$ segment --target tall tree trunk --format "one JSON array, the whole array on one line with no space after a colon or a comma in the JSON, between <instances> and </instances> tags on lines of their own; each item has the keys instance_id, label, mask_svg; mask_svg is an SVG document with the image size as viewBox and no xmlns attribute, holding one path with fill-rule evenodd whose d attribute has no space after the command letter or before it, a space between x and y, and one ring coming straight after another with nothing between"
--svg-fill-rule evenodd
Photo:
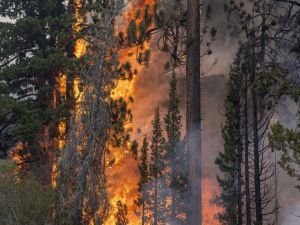
<instances>
[{"instance_id":1,"label":"tall tree trunk","mask_svg":"<svg viewBox=\"0 0 300 225\"><path fill-rule=\"evenodd\" d=\"M186 123L188 145L188 149L190 169L190 211L191 209L190 222L191 225L202 225L202 215L201 172L201 117L200 84L200 4L199 0L187 0L187 56L186 71L187 93Z\"/></svg>"},{"instance_id":2,"label":"tall tree trunk","mask_svg":"<svg viewBox=\"0 0 300 225\"><path fill-rule=\"evenodd\" d=\"M239 129L238 136L238 186L237 190L238 204L238 225L243 225L243 221L242 200L243 196L242 189L242 149L241 124L241 117L240 108L240 104L236 107L238 107L237 114L238 118L238 125Z\"/></svg>"},{"instance_id":3,"label":"tall tree trunk","mask_svg":"<svg viewBox=\"0 0 300 225\"><path fill-rule=\"evenodd\" d=\"M251 204L250 187L250 183L249 164L249 148L248 131L249 133L248 124L248 79L247 72L248 71L244 70L245 77L244 84L245 85L244 90L244 110L243 114L244 118L244 141L245 161L245 185L246 205L246 225L251 225Z\"/></svg>"},{"instance_id":4,"label":"tall tree trunk","mask_svg":"<svg viewBox=\"0 0 300 225\"><path fill-rule=\"evenodd\" d=\"M262 215L261 190L260 183L261 185L260 176L260 164L259 147L258 126L258 109L257 105L258 105L257 101L257 97L255 89L255 84L252 91L252 92L253 116L253 132L254 152L254 169L255 199L256 220L256 225L261 225L262 223ZM254 78L254 83L255 81L255 74L253 74Z\"/></svg>"},{"instance_id":5,"label":"tall tree trunk","mask_svg":"<svg viewBox=\"0 0 300 225\"><path fill-rule=\"evenodd\" d=\"M256 91L256 86L255 84L256 80L255 61L256 60L252 59L251 68L251 81L252 89L251 87L252 105L252 115L253 137L253 141L254 163L254 175L255 203L256 219L256 223L257 225L261 225L262 223L262 207L261 203L260 176L260 166L259 147L258 126L258 105ZM254 51L255 45L254 43L255 37L252 37L252 57L255 57L255 53Z\"/></svg>"},{"instance_id":6,"label":"tall tree trunk","mask_svg":"<svg viewBox=\"0 0 300 225\"><path fill-rule=\"evenodd\" d=\"M253 124L254 146L254 170L255 198L256 220L256 225L263 225L262 200L261 191L260 166L261 162L260 158L259 139L259 130L258 125L259 127L258 120L259 122L258 113L258 101L256 91L256 75L255 66L253 63L252 67L253 71L252 76L252 93L253 115ZM262 20L261 31L260 42L261 48L258 60L259 60L261 71L265 71L265 59L266 37L266 28L265 5L265 0L263 0L263 6ZM254 43L255 38L253 38L253 49L256 47Z\"/></svg>"}]
</instances>

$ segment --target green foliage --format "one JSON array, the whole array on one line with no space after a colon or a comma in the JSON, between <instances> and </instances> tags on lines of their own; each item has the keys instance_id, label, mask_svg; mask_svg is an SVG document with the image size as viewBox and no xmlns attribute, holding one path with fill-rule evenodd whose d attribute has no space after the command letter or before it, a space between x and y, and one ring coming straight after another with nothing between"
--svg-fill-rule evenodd
<instances>
[{"instance_id":1,"label":"green foliage","mask_svg":"<svg viewBox=\"0 0 300 225\"><path fill-rule=\"evenodd\" d=\"M283 125L278 122L271 127L271 133L269 134L269 138L270 144L274 150L280 151L280 158L278 163L286 172L289 176L296 179L299 184L296 185L296 187L300 192L300 175L299 171L300 163L300 122L296 129L290 129L283 127ZM300 115L299 118L300 120Z\"/></svg>"},{"instance_id":2,"label":"green foliage","mask_svg":"<svg viewBox=\"0 0 300 225\"><path fill-rule=\"evenodd\" d=\"M222 190L220 195L216 199L216 203L224 209L224 210L216 216L222 225L236 225L238 212L237 213L238 201L237 197L238 195L237 183L238 175L238 160L237 156L240 150L239 148L241 140L239 139L241 130L240 125L240 114L241 96L243 75L240 68L241 62L241 56L238 55L231 69L228 85L228 91L225 102L226 118L225 123L222 129L222 133L224 141L224 152L220 152L215 161L222 174L217 176L217 180Z\"/></svg>"},{"instance_id":3,"label":"green foliage","mask_svg":"<svg viewBox=\"0 0 300 225\"><path fill-rule=\"evenodd\" d=\"M161 121L159 107L155 111L154 118L152 121L152 135L150 147L150 153L149 176L149 184L148 189L149 197L151 200L150 204L150 208L152 213L152 219L151 220L153 224L158 224L163 223L166 219L166 196L167 192L166 187L166 178L164 175L166 164L165 158L166 152L166 142L163 133Z\"/></svg>"},{"instance_id":4,"label":"green foliage","mask_svg":"<svg viewBox=\"0 0 300 225\"><path fill-rule=\"evenodd\" d=\"M60 73L67 72L70 68L71 60L66 57L66 44L70 39L70 28L72 24L72 16L68 14L63 0L33 0L23 1L15 0L0 3L0 16L7 16L16 21L9 23L1 22L0 27L0 103L3 103L0 113L0 126L10 126L13 134L12 140L8 147L19 141L27 143L29 152L32 146L39 146L38 137L42 132L43 126L47 126L51 123L56 123L63 114L62 107L53 108L53 93L57 92L56 82L56 78Z\"/></svg>"},{"instance_id":5,"label":"green foliage","mask_svg":"<svg viewBox=\"0 0 300 225\"><path fill-rule=\"evenodd\" d=\"M111 144L115 147L117 147L126 146L127 144L130 140L130 132L131 130L126 129L125 125L131 122L132 120L132 113L128 106L130 102L123 100L125 99L121 97L115 100L111 98L110 106L111 110L112 128L110 132Z\"/></svg>"},{"instance_id":6,"label":"green foliage","mask_svg":"<svg viewBox=\"0 0 300 225\"><path fill-rule=\"evenodd\" d=\"M53 207L55 196L53 191L43 186L35 180L33 178L27 177L21 180L14 177L11 171L6 175L0 177L0 224L13 225L37 225L46 224L50 219Z\"/></svg>"},{"instance_id":7,"label":"green foliage","mask_svg":"<svg viewBox=\"0 0 300 225\"><path fill-rule=\"evenodd\" d=\"M135 17L131 19L127 28L126 34L126 38L124 32L119 32L118 36L118 40L120 44L120 46L125 47L137 47L136 56L137 62L140 64L144 65L148 65L150 58L150 51L149 49L145 47L145 43L149 42L151 37L151 27L153 23L153 12L151 12L150 7L149 5L145 5L147 6L142 10L137 10ZM121 65L121 69L123 67L124 70L124 65ZM131 78L130 74L129 72L129 78ZM136 73L135 71L134 74Z\"/></svg>"},{"instance_id":8,"label":"green foliage","mask_svg":"<svg viewBox=\"0 0 300 225\"><path fill-rule=\"evenodd\" d=\"M147 220L149 219L147 215L147 211L149 210L150 197L149 192L149 185L148 183L150 179L149 169L148 154L149 148L149 144L146 137L144 137L142 146L140 150L140 155L138 167L140 176L139 178L138 187L138 194L135 203L139 208L141 210L138 210L137 214L140 215L142 221L142 225L145 225Z\"/></svg>"},{"instance_id":9,"label":"green foliage","mask_svg":"<svg viewBox=\"0 0 300 225\"><path fill-rule=\"evenodd\" d=\"M166 173L167 179L168 187L170 191L171 200L170 213L170 219L173 223L178 224L184 224L185 220L186 219L178 217L179 214L187 216L187 198L186 198L188 182L188 172L187 153L185 147L185 142L181 138L181 127L182 129L181 117L179 109L179 99L177 91L177 80L174 72L169 84L170 85L169 92L169 102L167 114L165 115L164 120L166 128L167 137L168 137L166 145L166 165L168 173Z\"/></svg>"},{"instance_id":10,"label":"green foliage","mask_svg":"<svg viewBox=\"0 0 300 225\"><path fill-rule=\"evenodd\" d=\"M146 5L145 9L142 11L138 10L136 14L134 19L131 20L127 29L127 34L128 42L129 46L134 45L143 45L144 41L149 41L150 37L150 33L148 31L153 21L153 16L151 11L150 13L150 6Z\"/></svg>"},{"instance_id":11,"label":"green foliage","mask_svg":"<svg viewBox=\"0 0 300 225\"><path fill-rule=\"evenodd\" d=\"M148 157L148 146L149 144L146 137L143 139L143 143L140 152L141 150L140 161L138 167L139 168L140 178L138 184L138 190L140 194L137 202L138 206L141 206L142 204L146 199L146 194L145 190L148 182L149 180L149 176Z\"/></svg>"},{"instance_id":12,"label":"green foliage","mask_svg":"<svg viewBox=\"0 0 300 225\"><path fill-rule=\"evenodd\" d=\"M145 136L144 140L139 152L139 169L140 177L138 185L138 194L136 203L139 208L138 213L142 219L142 224L155 223L163 223L167 221L173 224L186 224L186 219L184 218L188 215L187 204L188 166L187 154L185 146L185 142L181 139L181 116L179 110L179 98L177 92L177 81L174 73L170 81L168 112L164 117L165 129L163 129L161 124L159 108L155 109L155 114L152 123L152 137L150 145L150 155L149 152L149 144ZM164 131L166 131L167 139L164 138ZM171 201L171 205L168 205L167 200Z\"/></svg>"},{"instance_id":13,"label":"green foliage","mask_svg":"<svg viewBox=\"0 0 300 225\"><path fill-rule=\"evenodd\" d=\"M7 160L0 160L0 175L3 174L1 175L5 174L4 175L10 172L13 172L16 168L16 164L14 162Z\"/></svg>"},{"instance_id":14,"label":"green foliage","mask_svg":"<svg viewBox=\"0 0 300 225\"><path fill-rule=\"evenodd\" d=\"M177 82L176 75L173 73L171 80L169 84L170 85L169 92L169 100L168 111L164 119L164 120L166 127L166 131L168 136L169 142L172 147L174 147L179 140L181 136L181 126L182 128L181 120L181 116L179 110L179 98L177 92Z\"/></svg>"},{"instance_id":15,"label":"green foliage","mask_svg":"<svg viewBox=\"0 0 300 225\"><path fill-rule=\"evenodd\" d=\"M154 118L152 122L152 136L150 150L151 148L151 156L150 173L153 178L151 179L158 179L159 176L162 175L164 169L165 163L164 164L165 148L165 139L163 136L163 132L161 124L159 108L156 108Z\"/></svg>"}]
</instances>

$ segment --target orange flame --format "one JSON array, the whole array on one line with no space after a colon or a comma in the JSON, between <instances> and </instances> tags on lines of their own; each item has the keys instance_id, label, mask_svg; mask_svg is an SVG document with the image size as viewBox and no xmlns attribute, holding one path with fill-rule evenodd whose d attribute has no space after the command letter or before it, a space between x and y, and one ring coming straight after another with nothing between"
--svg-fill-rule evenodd
<instances>
[{"instance_id":1,"label":"orange flame","mask_svg":"<svg viewBox=\"0 0 300 225\"><path fill-rule=\"evenodd\" d=\"M129 225L135 225L140 224L140 220L136 213L137 207L135 203L137 195L137 185L139 177L137 162L129 155L121 149L121 150L115 149L113 153L116 161L112 167L107 169L106 176L107 174L107 189L112 209L108 218L104 225L112 225L116 223L115 216L117 209L117 202L120 201L127 204ZM120 97L127 99L131 96L134 96L134 88L136 77L134 76L132 80L119 80L117 85L112 94L112 98L116 99ZM150 8L150 13L153 8L156 0L141 0L129 6L124 15L125 17L125 28L129 23L131 19L133 19L139 10L144 10L148 4ZM142 65L138 64L136 58L136 47L123 49L119 52L121 64L128 62L131 64L132 68L137 69L137 71L141 71L143 69ZM145 43L144 48L147 49L150 47L149 43ZM132 125L127 125L128 127Z\"/></svg>"},{"instance_id":2,"label":"orange flame","mask_svg":"<svg viewBox=\"0 0 300 225\"><path fill-rule=\"evenodd\" d=\"M118 151L113 153L116 158L115 165L107 170L107 187L111 205L112 205L112 211L109 217L105 223L105 225L111 225L116 224L115 217L117 202L121 201L127 205L128 209L128 213L129 225L136 225L141 224L141 220L136 213L137 207L134 202L136 200L137 192L137 183L139 178L139 174L137 166L137 162L120 150L115 150ZM204 179L203 186L203 225L220 225L215 216L218 212L222 212L220 208L212 203L212 201L218 192L218 186L210 179ZM113 98L123 97L127 98L134 95L134 88L136 77L134 77L132 81L124 80L119 81L117 86L112 95ZM152 11L156 0L140 0L129 8L125 14L126 21L127 25L133 17L134 18L138 10L143 10L148 4ZM135 54L136 48L130 48L119 51L121 62L129 61L133 67L140 71L144 68L136 62ZM150 44L146 43L144 47L146 48L150 48Z\"/></svg>"},{"instance_id":3,"label":"orange flame","mask_svg":"<svg viewBox=\"0 0 300 225\"><path fill-rule=\"evenodd\" d=\"M219 192L219 189L216 183L210 178L204 178L203 181L202 203L203 205L202 213L203 215L202 224L205 225L220 225L215 216L223 210L212 202L216 196Z\"/></svg>"},{"instance_id":4,"label":"orange flame","mask_svg":"<svg viewBox=\"0 0 300 225\"><path fill-rule=\"evenodd\" d=\"M75 0L73 4L74 4L74 16L76 20L72 27L74 35L81 30L81 26L84 21L84 16L81 15L79 11L82 6L81 0ZM65 121L60 121L58 125L58 133L57 148L61 151L65 145L66 125ZM66 74L60 74L57 78L56 82L58 86L58 93L59 97L66 98L66 93L67 79ZM85 41L81 39L77 39L75 43L74 50L74 55L78 58L82 57L86 52L86 47L87 45ZM75 104L75 112L77 109L77 105L81 98L80 95L79 85L80 81L79 78L75 78L73 85L73 90L76 101ZM57 159L54 155L54 159L52 164L52 168L51 183L53 188L56 188L57 182ZM54 95L54 108L57 104L57 97L58 96Z\"/></svg>"},{"instance_id":5,"label":"orange flame","mask_svg":"<svg viewBox=\"0 0 300 225\"><path fill-rule=\"evenodd\" d=\"M117 210L117 202L121 201L127 205L128 209L128 213L129 225L136 225L141 224L140 218L136 214L137 207L135 203L137 195L137 185L139 176L137 163L131 156L121 149L114 149L113 154L116 160L113 166L108 168L106 172L107 180L107 189L111 206L111 213L103 225L114 225L116 221L114 216ZM203 191L203 225L220 225L214 217L216 213L220 212L220 208L215 206L210 203L217 191L216 185L210 179L205 179ZM120 80L110 96L115 99L121 97L128 99L129 97L134 95L134 88L136 77L131 80ZM138 10L143 10L148 5L150 6L150 10L154 8L155 0L141 0L130 6L125 13L126 23L128 23L136 14ZM125 49L120 51L120 63L130 62L133 68L137 69L138 71L142 70L142 66L137 63L135 53L136 49L134 48ZM73 26L73 32L75 33L80 31L81 24L84 22L84 16L80 15L81 0L75 0L74 3L75 8L74 17L77 19ZM80 39L76 41L75 46L74 55L79 58L86 54L87 43L83 40ZM61 122L58 127L59 135L58 147L62 149L65 144L64 137L66 130L65 123ZM73 89L77 101L80 101L79 78L74 80ZM62 75L58 82L62 88L60 91L62 95L65 95L66 76ZM54 163L52 169L53 173L52 184L55 188L56 184L56 163ZM148 48L151 46L147 42L143 48Z\"/></svg>"}]
</instances>

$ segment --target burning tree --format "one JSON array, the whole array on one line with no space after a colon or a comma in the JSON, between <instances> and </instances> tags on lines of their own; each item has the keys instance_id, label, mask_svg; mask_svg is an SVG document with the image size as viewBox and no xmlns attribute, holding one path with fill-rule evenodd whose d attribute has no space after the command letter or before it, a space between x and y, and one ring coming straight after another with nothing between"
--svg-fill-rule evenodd
<instances>
[{"instance_id":1,"label":"burning tree","mask_svg":"<svg viewBox=\"0 0 300 225\"><path fill-rule=\"evenodd\" d=\"M115 215L116 220L116 224L114 225L125 225L129 224L129 221L127 217L128 210L126 204L124 204L120 201L118 201L117 204L117 213Z\"/></svg>"},{"instance_id":2,"label":"burning tree","mask_svg":"<svg viewBox=\"0 0 300 225\"><path fill-rule=\"evenodd\" d=\"M69 29L72 24L72 17L67 11L64 5L64 1L58 0L50 1L10 1L1 2L0 7L0 16L10 19L6 22L1 21L0 36L1 40L0 45L0 69L1 117L0 121L1 143L1 151L6 153L11 148L17 145L23 148L17 153L22 159L24 169L24 163L29 168L38 167L35 173L40 175L41 180L45 183L50 183L51 166L57 133L56 126L60 118L65 115L66 104L62 101L56 81L60 77L60 73L70 69L71 62L65 54L66 50L66 44L69 40ZM43 172L40 170L43 166Z\"/></svg>"},{"instance_id":3,"label":"burning tree","mask_svg":"<svg viewBox=\"0 0 300 225\"><path fill-rule=\"evenodd\" d=\"M78 75L78 86L82 92L79 93L77 105L71 116L68 135L66 141L66 145L62 153L61 159L59 163L59 171L58 188L59 196L58 203L57 220L65 223L74 224L103 224L104 221L108 214L109 206L105 185L105 155L110 137L110 131L120 129L120 126L113 127L112 115L115 113L111 107L111 91L114 86L114 82L119 76L117 52L117 43L115 39L114 22L123 7L122 1L105 1L103 2L87 2L85 7L89 10L92 20L91 24L87 23L83 31L84 39L87 43L87 52L84 58L84 65L81 69Z\"/></svg>"}]
</instances>

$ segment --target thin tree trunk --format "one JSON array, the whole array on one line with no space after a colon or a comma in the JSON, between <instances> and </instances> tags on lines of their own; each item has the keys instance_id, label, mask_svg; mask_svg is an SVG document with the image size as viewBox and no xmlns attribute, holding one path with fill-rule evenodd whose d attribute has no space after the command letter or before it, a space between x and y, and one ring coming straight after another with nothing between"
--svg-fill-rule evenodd
<instances>
[{"instance_id":1,"label":"thin tree trunk","mask_svg":"<svg viewBox=\"0 0 300 225\"><path fill-rule=\"evenodd\" d=\"M187 56L186 71L187 93L186 121L187 131L188 149L190 169L190 206L191 214L189 219L191 225L202 225L202 205L201 172L201 122L200 77L200 4L199 0L187 0Z\"/></svg>"},{"instance_id":2,"label":"thin tree trunk","mask_svg":"<svg viewBox=\"0 0 300 225\"><path fill-rule=\"evenodd\" d=\"M252 93L253 114L253 121L254 149L254 165L255 195L255 199L256 219L256 223L257 225L261 225L262 223L262 211L261 194L261 190L260 183L261 185L260 176L260 164L259 147L258 126L258 122L257 124L258 119L257 110L258 110L257 105L257 96L255 92L255 88L253 88Z\"/></svg>"},{"instance_id":3,"label":"thin tree trunk","mask_svg":"<svg viewBox=\"0 0 300 225\"><path fill-rule=\"evenodd\" d=\"M245 186L246 204L246 225L251 225L251 203L250 188L250 184L249 165L249 149L248 130L249 132L248 125L248 80L247 71L243 71L245 72L245 82L244 80L245 85L244 90L245 88L244 97L244 137L245 141L244 146L245 150Z\"/></svg>"},{"instance_id":4,"label":"thin tree trunk","mask_svg":"<svg viewBox=\"0 0 300 225\"><path fill-rule=\"evenodd\" d=\"M255 197L256 220L257 225L263 225L262 204L261 188L260 171L260 155L259 144L258 111L258 103L256 91L256 78L255 65L252 65L253 72L252 77L252 87L253 85L252 93L253 115L253 124L254 146L254 163ZM266 32L265 28L266 24L265 13L265 2L264 0L263 6L263 10L261 30L260 45L261 43L261 51L259 57L259 61L261 68L262 72L264 70L265 66L265 42ZM253 37L253 44L255 39ZM255 47L254 45L253 48Z\"/></svg>"},{"instance_id":5,"label":"thin tree trunk","mask_svg":"<svg viewBox=\"0 0 300 225\"><path fill-rule=\"evenodd\" d=\"M242 225L243 224L243 220L242 203L242 195L243 197L242 190L242 150L241 131L241 117L240 108L240 104L236 107L238 107L237 113L238 117L238 125L239 129L238 136L238 187L237 192L238 196L238 225Z\"/></svg>"}]
</instances>

